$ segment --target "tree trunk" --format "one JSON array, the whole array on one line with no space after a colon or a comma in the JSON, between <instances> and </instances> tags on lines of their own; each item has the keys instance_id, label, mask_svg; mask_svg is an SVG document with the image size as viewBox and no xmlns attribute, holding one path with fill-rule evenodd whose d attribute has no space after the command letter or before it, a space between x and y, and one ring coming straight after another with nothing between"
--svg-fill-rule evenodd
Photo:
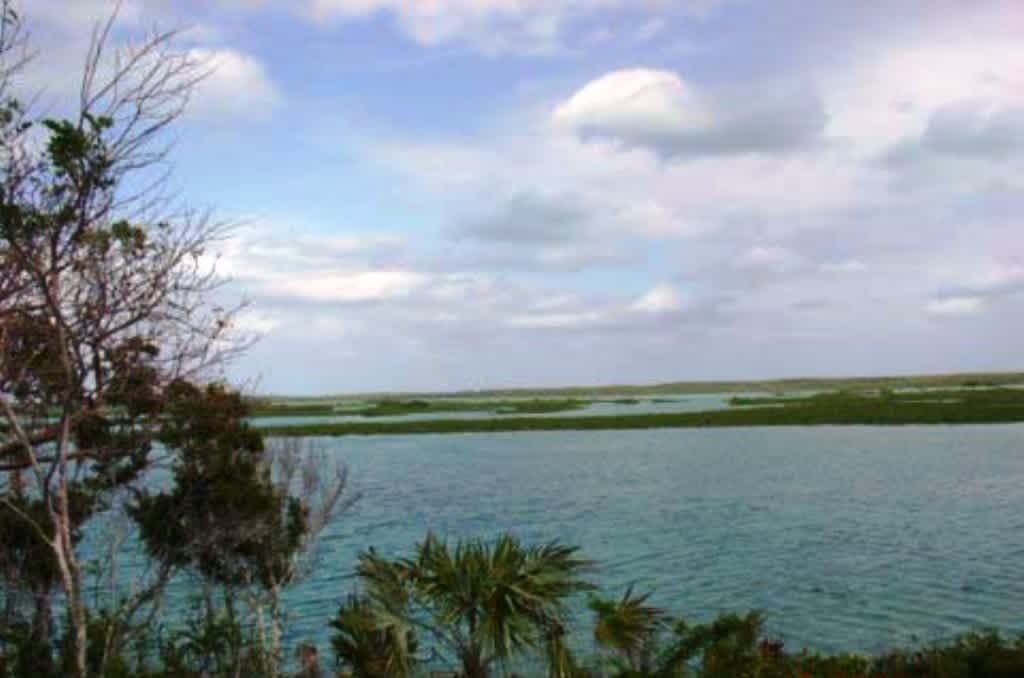
<instances>
[{"instance_id":1,"label":"tree trunk","mask_svg":"<svg viewBox=\"0 0 1024 678\"><path fill-rule=\"evenodd\" d=\"M489 671L488 664L480 655L480 651L470 651L463 656L463 678L489 678Z\"/></svg>"},{"instance_id":2,"label":"tree trunk","mask_svg":"<svg viewBox=\"0 0 1024 678\"><path fill-rule=\"evenodd\" d=\"M32 624L32 633L34 639L43 644L49 644L53 630L52 607L51 592L47 590L32 591L34 602L34 610Z\"/></svg>"},{"instance_id":3,"label":"tree trunk","mask_svg":"<svg viewBox=\"0 0 1024 678\"><path fill-rule=\"evenodd\" d=\"M54 549L61 575L61 581L64 594L68 620L73 661L72 671L75 678L87 678L86 655L86 622L84 608L81 599L81 592L78 584L79 578L79 568L73 553L68 553L62 535L58 533L55 537Z\"/></svg>"},{"instance_id":4,"label":"tree trunk","mask_svg":"<svg viewBox=\"0 0 1024 678\"><path fill-rule=\"evenodd\" d=\"M72 668L75 678L87 678L86 652L87 648L87 625L85 611L81 596L81 572L72 541L72 530L68 497L66 471L66 462L58 468L58 491L55 504L50 511L55 533L51 545L54 551L60 572L62 586L65 597L73 662ZM62 440L61 454L66 459L66 443Z\"/></svg>"},{"instance_id":5,"label":"tree trunk","mask_svg":"<svg viewBox=\"0 0 1024 678\"><path fill-rule=\"evenodd\" d=\"M277 677L277 669L282 657L282 632L280 600L281 593L278 584L275 583L271 588L270 631L271 635L270 642L270 649L272 666L270 676L273 678Z\"/></svg>"}]
</instances>

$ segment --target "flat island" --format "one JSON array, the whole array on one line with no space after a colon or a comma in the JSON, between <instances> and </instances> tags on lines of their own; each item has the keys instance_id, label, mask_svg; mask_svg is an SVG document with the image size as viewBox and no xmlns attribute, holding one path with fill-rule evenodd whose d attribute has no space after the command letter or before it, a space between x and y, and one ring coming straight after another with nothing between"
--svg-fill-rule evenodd
<instances>
[{"instance_id":1,"label":"flat island","mask_svg":"<svg viewBox=\"0 0 1024 678\"><path fill-rule=\"evenodd\" d=\"M266 434L276 436L322 436L443 433L767 426L951 424L1011 423L1024 420L1024 374L1002 374L747 382L680 383L650 386L483 392L445 395L414 394L409 396L318 399L265 398L252 403L256 426ZM687 395L722 394L720 406L710 400L704 410L699 402L683 411L643 411L654 405L685 402ZM613 414L602 413L598 406L619 405ZM302 417L301 423L274 420L281 417ZM453 417L451 413L474 413L472 417Z\"/></svg>"}]
</instances>

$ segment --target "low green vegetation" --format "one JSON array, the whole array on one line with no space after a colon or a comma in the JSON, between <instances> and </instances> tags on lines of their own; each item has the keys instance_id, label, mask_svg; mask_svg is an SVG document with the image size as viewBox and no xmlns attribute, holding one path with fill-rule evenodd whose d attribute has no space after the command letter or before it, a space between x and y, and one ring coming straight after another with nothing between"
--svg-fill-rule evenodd
<instances>
[{"instance_id":1,"label":"low green vegetation","mask_svg":"<svg viewBox=\"0 0 1024 678\"><path fill-rule=\"evenodd\" d=\"M728 401L733 406L783 406L789 408L812 406L837 408L858 407L866 403L893 404L898 406L913 405L955 405L972 410L989 408L1024 406L1024 388L961 388L957 389L909 389L903 390L883 389L876 391L857 392L845 390L804 395L748 396L735 396Z\"/></svg>"},{"instance_id":2,"label":"low green vegetation","mask_svg":"<svg viewBox=\"0 0 1024 678\"><path fill-rule=\"evenodd\" d=\"M734 381L682 381L643 385L574 386L553 388L522 388L461 391L441 394L436 393L355 394L344 396L294 397L277 397L276 402L316 403L358 400L378 400L386 398L431 399L568 398L598 399L729 393L778 393L845 390L862 392L885 389L970 388L1024 385L1024 372L1001 372L997 373L962 373L931 375L901 375L891 376L798 378Z\"/></svg>"},{"instance_id":3,"label":"low green vegetation","mask_svg":"<svg viewBox=\"0 0 1024 678\"><path fill-rule=\"evenodd\" d=\"M879 654L825 654L810 650L791 651L781 639L767 634L761 613L728 614L697 624L651 602L652 595L627 588L620 596L601 593L589 578L597 567L576 548L557 542L529 545L506 533L491 541L472 540L450 543L430 535L403 558L388 558L371 549L359 555L354 589L338 598L335 617L322 621L330 642L329 648L299 641L293 652L267 652L267 640L244 608L198 606L184 618L141 628L131 642L110 644L119 631L119 614L101 610L91 617L86 641L88 675L98 678L175 678L187 676L275 678L286 676L356 678L490 678L494 676L568 678L1005 678L1024 676L1024 637L1012 638L993 631L976 631L920 648L888 650ZM17 627L6 627L0 635L0 678L67 676L70 659L60 638L51 644ZM201 580L226 574L216 559L192 564ZM216 548L217 534L203 546Z\"/></svg>"},{"instance_id":4,"label":"low green vegetation","mask_svg":"<svg viewBox=\"0 0 1024 678\"><path fill-rule=\"evenodd\" d=\"M592 401L579 399L553 399L549 398L465 400L459 399L435 398L431 399L383 399L367 403L338 402L300 403L258 401L253 403L253 416L262 417L323 416L339 415L368 417L388 417L425 414L463 412L489 412L497 415L520 414L541 414L577 410L586 407ZM630 399L631 403L640 401Z\"/></svg>"},{"instance_id":5,"label":"low green vegetation","mask_svg":"<svg viewBox=\"0 0 1024 678\"><path fill-rule=\"evenodd\" d=\"M1024 421L1024 389L999 388L995 389L964 389L904 392L884 391L875 394L839 392L793 397L734 398L730 409L692 412L559 417L555 418L509 417L465 420L439 419L408 421L328 423L297 426L265 427L264 433L275 436L324 436L437 433L481 433L523 431L591 430L721 427L844 425L960 424L1008 423Z\"/></svg>"},{"instance_id":6,"label":"low green vegetation","mask_svg":"<svg viewBox=\"0 0 1024 678\"><path fill-rule=\"evenodd\" d=\"M259 417L286 417L329 416L339 414L338 408L332 403L311 403L293 402L281 403L257 400L250 404L253 415Z\"/></svg>"}]
</instances>

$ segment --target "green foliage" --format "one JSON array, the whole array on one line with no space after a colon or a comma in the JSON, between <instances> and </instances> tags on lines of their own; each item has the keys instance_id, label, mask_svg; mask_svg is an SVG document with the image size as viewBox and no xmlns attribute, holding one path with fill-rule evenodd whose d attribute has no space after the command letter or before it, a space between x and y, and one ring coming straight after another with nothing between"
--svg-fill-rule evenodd
<instances>
[{"instance_id":1,"label":"green foliage","mask_svg":"<svg viewBox=\"0 0 1024 678\"><path fill-rule=\"evenodd\" d=\"M743 678L764 675L763 668L776 662L779 657L778 653L765 653L759 643L763 620L759 614L751 613L745 616L730 614L722 616L708 624L691 627L682 621L677 623L675 631L676 638L673 646L668 650L664 665L667 670L680 670L686 665L694 663L699 667L700 675L705 678Z\"/></svg>"},{"instance_id":2,"label":"green foliage","mask_svg":"<svg viewBox=\"0 0 1024 678\"><path fill-rule=\"evenodd\" d=\"M919 650L898 650L874 657L843 654L826 655L805 651L791 654L786 652L783 643L763 637L763 618L757 612L744 615L726 614L706 624L692 626L683 621L675 622L670 633L666 634L663 626L649 626L645 642L659 646L660 651L654 660L641 667L621 661L594 670L595 675L622 678L670 678L691 676L695 678L1006 678L1024 675L1024 638L1010 642L994 632L967 634L947 644L938 644ZM632 645L617 646L622 653L635 644L635 638ZM598 614L596 629L601 629L602 614Z\"/></svg>"},{"instance_id":3,"label":"green foliage","mask_svg":"<svg viewBox=\"0 0 1024 678\"><path fill-rule=\"evenodd\" d=\"M141 538L149 555L173 567L190 567L207 580L223 586L258 586L269 588L285 579L293 557L301 546L307 527L307 515L299 502L277 489L263 460L263 438L245 423L246 405L239 395L216 384L201 388L180 381L169 388L167 409L168 417L159 440L178 453L173 472L173 487L158 494L141 494L129 512L139 525Z\"/></svg>"},{"instance_id":4,"label":"green foliage","mask_svg":"<svg viewBox=\"0 0 1024 678\"><path fill-rule=\"evenodd\" d=\"M337 615L330 625L334 632L331 642L338 666L354 678L374 678L378 676L391 676L402 678L412 675L418 662L417 652L418 646L414 631L398 619L391 618L368 598L352 594L342 605Z\"/></svg>"},{"instance_id":5,"label":"green foliage","mask_svg":"<svg viewBox=\"0 0 1024 678\"><path fill-rule=\"evenodd\" d=\"M372 551L362 554L357 571L363 593L347 597L330 625L339 676L374 678L427 676L438 662L457 664L461 678L507 674L518 659L531 658L539 672L522 674L556 678L1015 678L1024 675L1024 638L1008 639L995 632L973 633L918 649L895 650L874 656L787 651L782 642L765 637L761 614L726 614L704 624L690 624L649 603L649 597L627 589L620 598L591 597L589 607L593 615L592 635L599 654L579 662L568 647L569 626L563 603L591 588L580 577L589 566L573 548L555 544L527 547L506 535L491 543L472 541L449 545L429 535L410 558L388 560ZM221 607L201 599L182 627L169 631L155 626L128 644L116 641L121 620L105 611L88 617L87 654L88 673L99 678L146 678L251 676L258 678L283 675L281 665L268 667L260 641L237 616L231 595ZM52 645L24 625L0 626L0 678L54 678L69 674L71 658L66 639Z\"/></svg>"},{"instance_id":6,"label":"green foliage","mask_svg":"<svg viewBox=\"0 0 1024 678\"><path fill-rule=\"evenodd\" d=\"M839 392L796 398L733 398L731 404L749 406L720 410L650 414L549 417L517 417L482 419L441 419L409 421L367 422L347 422L290 426L263 427L264 434L278 436L335 436L352 435L489 432L547 430L597 430L766 426L949 424L1008 423L1024 421L1024 389L988 389L984 390L950 390L907 393L901 392L886 396Z\"/></svg>"},{"instance_id":7,"label":"green foliage","mask_svg":"<svg viewBox=\"0 0 1024 678\"><path fill-rule=\"evenodd\" d=\"M260 644L240 622L232 604L226 604L223 609L202 608L188 619L184 628L170 634L168 638L159 642L159 663L161 675L172 676L252 676L257 677L267 675L263 663Z\"/></svg>"},{"instance_id":8,"label":"green foliage","mask_svg":"<svg viewBox=\"0 0 1024 678\"><path fill-rule=\"evenodd\" d=\"M994 631L964 635L948 645L937 645L915 652L897 651L884 655L873 661L872 676L903 676L910 678L1007 678L1024 676L1024 637L1011 642Z\"/></svg>"},{"instance_id":9,"label":"green foliage","mask_svg":"<svg viewBox=\"0 0 1024 678\"><path fill-rule=\"evenodd\" d=\"M37 676L41 678L56 676L56 665L48 636L43 638L26 624L22 623L4 625L0 623L0 678L18 678L22 676Z\"/></svg>"},{"instance_id":10,"label":"green foliage","mask_svg":"<svg viewBox=\"0 0 1024 678\"><path fill-rule=\"evenodd\" d=\"M619 672L624 674L648 672L652 670L656 644L667 624L668 618L664 610L647 604L649 594L635 595L630 586L621 599L617 600L595 597L588 604L595 616L594 637L598 647L611 651L617 656L613 662Z\"/></svg>"},{"instance_id":11,"label":"green foliage","mask_svg":"<svg viewBox=\"0 0 1024 678\"><path fill-rule=\"evenodd\" d=\"M76 195L87 194L94 190L108 190L115 185L116 177L112 175L113 162L104 134L115 126L112 117L94 116L86 111L78 124L67 120L46 119L41 122L49 133L46 150L52 174L58 181L51 182L50 191L56 199L63 199Z\"/></svg>"},{"instance_id":12,"label":"green foliage","mask_svg":"<svg viewBox=\"0 0 1024 678\"><path fill-rule=\"evenodd\" d=\"M556 543L526 547L509 535L500 536L492 545L481 541L459 542L453 547L431 535L417 547L414 557L390 561L371 551L361 555L357 571L369 609L359 613L377 621L376 629L389 632L388 639L401 640L416 631L426 632L439 641L437 650L448 653L467 678L481 678L525 652L545 649L552 631L564 627L566 601L573 595L591 588L582 578L590 563L577 557L577 549ZM335 638L346 642L356 636L349 634ZM366 652L380 654L373 646Z\"/></svg>"}]
</instances>

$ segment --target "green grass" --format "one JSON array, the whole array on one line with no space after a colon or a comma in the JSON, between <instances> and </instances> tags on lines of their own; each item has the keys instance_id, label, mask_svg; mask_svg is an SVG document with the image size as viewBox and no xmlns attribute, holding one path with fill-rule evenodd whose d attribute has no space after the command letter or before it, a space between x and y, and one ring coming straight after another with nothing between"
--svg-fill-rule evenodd
<instances>
[{"instance_id":1,"label":"green grass","mask_svg":"<svg viewBox=\"0 0 1024 678\"><path fill-rule=\"evenodd\" d=\"M345 435L482 433L520 431L591 430L771 426L949 424L1007 423L1024 421L1024 389L988 389L977 391L950 390L927 392L872 395L838 392L795 398L758 398L737 400L749 406L716 411L602 416L572 416L553 418L519 417L499 417L473 420L437 419L409 421L330 423L288 427L267 427L263 429L268 435L291 436L341 436Z\"/></svg>"}]
</instances>

